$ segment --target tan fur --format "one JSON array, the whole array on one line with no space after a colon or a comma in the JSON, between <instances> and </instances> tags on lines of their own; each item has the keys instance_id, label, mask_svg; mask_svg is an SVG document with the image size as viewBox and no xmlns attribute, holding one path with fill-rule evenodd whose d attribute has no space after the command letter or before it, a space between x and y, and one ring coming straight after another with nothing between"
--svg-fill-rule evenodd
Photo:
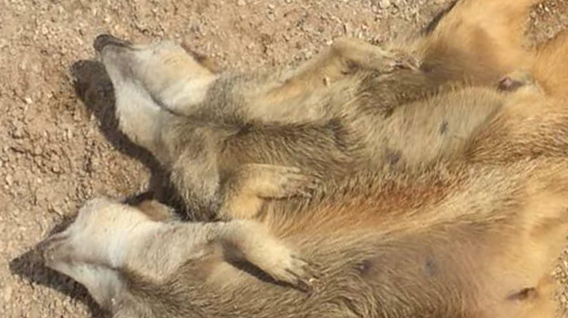
<instances>
[{"instance_id":1,"label":"tan fur","mask_svg":"<svg viewBox=\"0 0 568 318\"><path fill-rule=\"evenodd\" d=\"M537 48L536 53L536 60L534 68L535 77L538 81L547 95L562 98L566 98L566 91L564 88L568 82L565 75L568 70L568 58L565 53L568 51L568 32L561 32L554 37L553 39Z\"/></svg>"},{"instance_id":2,"label":"tan fur","mask_svg":"<svg viewBox=\"0 0 568 318\"><path fill-rule=\"evenodd\" d=\"M225 224L221 223L180 223L171 218L156 221L152 214L148 214L148 206L132 207L107 199L95 199L90 201L80 210L79 215L72 225L63 232L55 235L44 243L47 264L65 273L77 270L89 270L89 267L102 267L95 270L133 270L152 275L151 280L162 281L181 264L192 258L198 259L212 253L217 255L229 262L248 262L272 277L274 280L298 286L305 285L304 281L310 273L307 264L281 242L273 237L265 228L254 222L242 220ZM97 301L104 306L110 303L112 299L102 299L105 293L119 293L114 288L108 289L108 285L116 287L115 282L94 281L85 282ZM163 259L159 262L139 263L138 254L140 250L144 250L143 254L156 260ZM168 208L153 202L151 210L165 216ZM62 259L73 262L68 264L62 263ZM132 255L128 250L137 251Z\"/></svg>"},{"instance_id":3,"label":"tan fur","mask_svg":"<svg viewBox=\"0 0 568 318\"><path fill-rule=\"evenodd\" d=\"M117 99L117 114L123 131L136 142L150 150L172 173L172 179L195 220L254 218L265 200L307 195L311 190L315 174L337 182L353 171L386 167L401 171L423 169L441 160L458 160L485 161L494 158L514 158L503 149L531 156L535 145L524 141L557 129L556 122L564 124L547 86L555 85L545 63L555 49L563 53L561 39L535 51L523 47L523 26L527 19L530 6L539 1L485 0L465 0L457 3L430 33L401 44L394 43L383 49L356 40L346 39L338 40L320 56L302 66L298 70L245 75L215 74L172 43L132 45L117 39L95 42L115 87ZM546 92L499 91L499 80L517 69L530 72ZM566 144L551 137L545 142L537 138L541 148L549 149L555 141L553 154ZM279 180L289 180L294 184L274 183L273 169L288 170L291 176L280 175ZM541 116L547 123L542 132L534 130L533 116ZM522 104L535 110L524 113ZM298 178L298 167L307 176ZM529 100L546 106L533 107ZM556 109L553 113L540 111L546 108ZM254 171L245 167L256 164ZM153 70L150 77L144 70Z\"/></svg>"},{"instance_id":4,"label":"tan fur","mask_svg":"<svg viewBox=\"0 0 568 318\"><path fill-rule=\"evenodd\" d=\"M118 317L424 317L449 318L554 317L553 289L548 281L568 227L568 201L565 194L568 187L568 167L563 159L520 161L507 166L462 165L436 168L416 178L399 174L363 173L351 177L308 202L272 202L265 206L263 224L283 243L275 242L261 224L239 220L220 223L164 223L153 221L134 208L107 201L91 204L82 209L77 222L68 230L50 239L44 246L47 264L85 284L92 294ZM284 245L292 248L317 268L317 275L304 280L311 289L307 292L276 284L254 269L251 264L274 271L288 262L279 258L291 254L282 252ZM99 275L100 280L93 284L85 273L95 272L95 268L115 274ZM234 248L239 252L232 254L248 263L234 263L224 255ZM110 248L126 241L121 249ZM114 286L110 290L99 286Z\"/></svg>"},{"instance_id":5,"label":"tan fur","mask_svg":"<svg viewBox=\"0 0 568 318\"><path fill-rule=\"evenodd\" d=\"M166 206L155 200L146 200L134 205L137 208L150 219L157 222L162 221L166 221L173 220L180 221L176 214L174 210Z\"/></svg>"},{"instance_id":6,"label":"tan fur","mask_svg":"<svg viewBox=\"0 0 568 318\"><path fill-rule=\"evenodd\" d=\"M335 50L297 72L266 76L234 77L214 74L194 60L173 56L205 81L192 82L192 74L174 72L175 67L159 67L151 79L145 74L121 75L120 66L133 67L130 53L147 50L117 43L100 50L117 92L119 120L125 133L151 151L173 171L173 180L198 218L232 217L255 218L262 224L239 220L212 224L158 222L162 218L114 203L83 209L82 214L91 216L45 244L47 264L86 285L97 301L113 311L116 317L418 317L455 318L554 317L550 275L566 233L568 218L566 148L568 144L563 100L562 75L547 64L546 58L566 56L561 38L534 51L522 49L521 26L533 1L462 0L432 32L413 42L408 53L419 61L420 69L409 67L393 70L360 57L342 56L346 49ZM312 185L310 174L303 176L293 166L329 179L308 200L302 197L262 204L264 198L285 198L305 192L298 184ZM519 68L534 76L536 86L521 79L519 89L499 91L499 81ZM192 104L164 91L183 82ZM266 278L266 274L295 286L310 285L309 294ZM138 125L135 111L140 104L149 126ZM312 267L292 256L296 253L318 269L318 275L310 275ZM129 76L151 83L141 88L131 84ZM381 60L389 61L390 50L377 50ZM91 246L85 253L73 246ZM364 45L352 52L369 52ZM113 249L116 244L128 242L122 249ZM107 241L98 238L108 229ZM351 63L356 67L338 72ZM297 274L286 276L290 268ZM148 62L159 66L162 60Z\"/></svg>"},{"instance_id":7,"label":"tan fur","mask_svg":"<svg viewBox=\"0 0 568 318\"><path fill-rule=\"evenodd\" d=\"M517 69L531 68L531 59L524 47L524 28L528 19L528 13L531 6L543 1L535 0L478 0L476 1L458 1L454 8L442 19L436 28L425 40L420 46L424 56L423 70L432 78L444 80L451 78L459 79L464 77L473 83L486 83L498 81L501 76Z\"/></svg>"}]
</instances>

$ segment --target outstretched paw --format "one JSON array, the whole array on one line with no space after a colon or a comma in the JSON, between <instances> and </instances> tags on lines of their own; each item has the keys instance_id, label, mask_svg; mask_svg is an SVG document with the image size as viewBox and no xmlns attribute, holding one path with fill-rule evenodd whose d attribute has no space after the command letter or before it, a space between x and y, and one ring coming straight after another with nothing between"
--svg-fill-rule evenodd
<instances>
[{"instance_id":1,"label":"outstretched paw","mask_svg":"<svg viewBox=\"0 0 568 318\"><path fill-rule=\"evenodd\" d=\"M317 278L316 270L314 266L293 253L285 253L280 256L279 264L271 267L271 268L267 273L272 276L275 280L287 283L296 287L302 290L307 291L311 289L313 283Z\"/></svg>"},{"instance_id":2,"label":"outstretched paw","mask_svg":"<svg viewBox=\"0 0 568 318\"><path fill-rule=\"evenodd\" d=\"M283 241L271 235L264 226L250 221L233 221L236 231L232 232L227 238L228 247L233 247L227 252L233 252L233 256L243 259L254 265L276 281L283 282L307 291L316 280L319 275L316 266L297 254L294 250L286 246Z\"/></svg>"},{"instance_id":3,"label":"outstretched paw","mask_svg":"<svg viewBox=\"0 0 568 318\"><path fill-rule=\"evenodd\" d=\"M418 69L418 61L409 53L398 49L386 50L363 41L351 38L342 38L336 40L333 45L333 50L336 56L343 60L347 67L344 73L350 73L353 69L361 68L373 70L382 73L391 73L399 69Z\"/></svg>"},{"instance_id":4,"label":"outstretched paw","mask_svg":"<svg viewBox=\"0 0 568 318\"><path fill-rule=\"evenodd\" d=\"M390 53L390 64L392 71L399 69L418 70L420 66L418 65L420 64L417 58L406 52L398 51L394 51Z\"/></svg>"}]
</instances>

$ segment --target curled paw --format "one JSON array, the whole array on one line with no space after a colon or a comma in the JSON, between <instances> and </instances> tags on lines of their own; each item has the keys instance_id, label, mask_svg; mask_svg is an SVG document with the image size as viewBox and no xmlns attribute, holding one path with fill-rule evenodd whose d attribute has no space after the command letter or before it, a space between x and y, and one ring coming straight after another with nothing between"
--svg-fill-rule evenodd
<instances>
[{"instance_id":1,"label":"curled paw","mask_svg":"<svg viewBox=\"0 0 568 318\"><path fill-rule=\"evenodd\" d=\"M315 266L302 258L294 254L290 254L283 257L279 266L274 267L268 274L275 280L289 284L301 290L306 291L311 290L313 282L317 280L319 275Z\"/></svg>"}]
</instances>

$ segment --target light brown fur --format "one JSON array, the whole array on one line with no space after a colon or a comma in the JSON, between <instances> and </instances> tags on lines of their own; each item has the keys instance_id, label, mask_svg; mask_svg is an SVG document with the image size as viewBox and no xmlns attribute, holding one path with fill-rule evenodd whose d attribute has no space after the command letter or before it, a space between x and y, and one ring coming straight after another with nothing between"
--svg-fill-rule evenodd
<instances>
[{"instance_id":1,"label":"light brown fur","mask_svg":"<svg viewBox=\"0 0 568 318\"><path fill-rule=\"evenodd\" d=\"M194 219L201 220L241 218L253 218L265 200L307 195L319 177L338 181L353 171L388 166L400 171L422 169L440 160L460 160L483 161L497 157L512 158L504 149L531 154L533 145L524 142L532 137L520 131L526 126L530 134L543 135L542 131L534 131L530 116L539 115L564 124L547 87L556 85L546 63L549 55L564 52L562 44L550 44L534 53L522 45L523 26L534 0L512 1L469 0L459 2L430 33L401 44L395 43L384 50L356 40L339 40L320 56L294 71L247 75L215 74L174 44L133 45L107 36L99 37L95 44L115 86L120 127L133 141L150 150L167 169L172 171L172 179ZM546 94L519 92L498 92L499 80L516 69L527 70L545 89ZM534 113L523 112L524 98L548 106L534 107ZM555 108L554 116L539 111L545 107ZM545 127L544 131L556 131L555 122ZM549 141L539 140L540 146L550 148ZM263 190L261 183L272 187Z\"/></svg>"},{"instance_id":2,"label":"light brown fur","mask_svg":"<svg viewBox=\"0 0 568 318\"><path fill-rule=\"evenodd\" d=\"M568 167L562 159L516 162L508 167L475 165L436 168L416 179L399 174L377 173L355 175L309 202L272 202L265 206L263 224L282 242L267 248L270 237L259 227L255 229L252 221L231 221L224 223L167 223L153 221L137 209L111 202L98 200L82 209L78 221L68 230L51 238L44 246L47 264L86 285L98 301L119 317L425 317L447 318L554 317L553 286L548 279L563 244L568 224L568 201L565 194L568 189ZM305 281L312 287L308 293L268 281L249 264L265 264L275 257L282 257L281 244L299 252L318 269L318 275ZM252 235L262 250L240 245L250 263L236 264L224 257L226 233L240 241ZM85 273L94 272L94 267L103 272L95 285ZM121 249L113 249L114 242L125 242Z\"/></svg>"},{"instance_id":3,"label":"light brown fur","mask_svg":"<svg viewBox=\"0 0 568 318\"><path fill-rule=\"evenodd\" d=\"M219 78L206 70L195 92L209 92L199 104L180 104L174 99L165 106L162 94L171 84L169 75L144 88L159 106L142 113L141 121L148 120L143 133L128 114L138 108L118 103L122 129L174 171L173 178L190 207L230 217L256 218L277 237L261 250L250 244L225 244L228 230L231 241L263 242L254 232L268 234L255 226L250 238L245 220L211 224L170 224L156 222L154 217L113 203L83 210L85 215L94 215L90 221L93 232L80 230L87 225L80 222L70 231L46 243L46 258L50 265L86 285L97 300L120 317L192 316L201 317L482 317L554 317L549 275L566 233L567 223L566 126L562 84L563 75L546 66L546 58L566 56L561 37L533 52L520 47L520 26L532 1L463 0L431 32L412 46L411 55L418 58L421 69L366 68L364 63L347 72L336 72L337 55L331 54L331 64L313 64L324 76L307 76L312 81L323 80L310 92L293 81L273 81L249 79ZM311 284L311 295L262 279L264 272L291 284L302 285L276 273L282 270L273 257L291 258L292 250L319 267L320 276L313 279L300 274L301 282ZM294 167L300 167L333 180L320 188L310 202L300 198L262 204L261 193L277 184L286 189L288 181L312 184L310 175L301 176ZM519 67L534 76L536 85L529 84L512 91L499 92L498 82ZM110 246L120 235L108 235L108 242L97 240L102 221L112 231L132 236L121 262L108 262L117 258ZM90 245L102 254L77 255L74 245ZM227 259L225 252L246 263L243 268ZM157 233L161 234L152 247L142 244ZM99 277L105 288L93 284L90 277ZM267 95L273 103L253 104ZM498 10L485 17L484 6ZM290 79L303 78L301 72L292 74ZM476 49L494 47L500 48L494 52ZM115 210L122 210L120 217L110 217ZM314 112L300 112L296 108L306 107ZM296 186L290 194L305 191ZM378 171L353 173L365 168ZM307 67L308 75L319 73ZM139 231L150 227L158 232ZM153 125L164 120L168 125ZM191 67L200 67L193 59Z\"/></svg>"}]
</instances>

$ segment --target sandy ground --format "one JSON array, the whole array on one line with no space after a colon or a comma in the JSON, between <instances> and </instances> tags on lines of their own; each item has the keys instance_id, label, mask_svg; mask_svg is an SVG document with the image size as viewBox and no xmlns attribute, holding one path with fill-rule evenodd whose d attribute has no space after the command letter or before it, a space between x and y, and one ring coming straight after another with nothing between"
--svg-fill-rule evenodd
<instances>
[{"instance_id":1,"label":"sandy ground","mask_svg":"<svg viewBox=\"0 0 568 318\"><path fill-rule=\"evenodd\" d=\"M269 65L294 64L309 58L339 36L350 35L381 43L399 34L420 30L448 0L240 0L126 0L122 1L56 0L0 0L0 242L0 317L105 317L79 285L42 267L31 249L67 216L72 215L86 199L101 195L120 197L143 192L148 185L150 171L145 161L134 158L118 142L102 132L100 117L95 116L76 95L69 69L76 61L95 57L91 44L97 34L105 32L135 40L154 40L166 37L186 42L191 48L215 58L224 69L248 70ZM531 19L534 26L533 39L544 40L568 24L568 1L548 2L536 10ZM103 96L109 92L95 90L92 97ZM565 271L559 270L560 276L566 277ZM566 261L560 261L563 267L568 267Z\"/></svg>"}]
</instances>

